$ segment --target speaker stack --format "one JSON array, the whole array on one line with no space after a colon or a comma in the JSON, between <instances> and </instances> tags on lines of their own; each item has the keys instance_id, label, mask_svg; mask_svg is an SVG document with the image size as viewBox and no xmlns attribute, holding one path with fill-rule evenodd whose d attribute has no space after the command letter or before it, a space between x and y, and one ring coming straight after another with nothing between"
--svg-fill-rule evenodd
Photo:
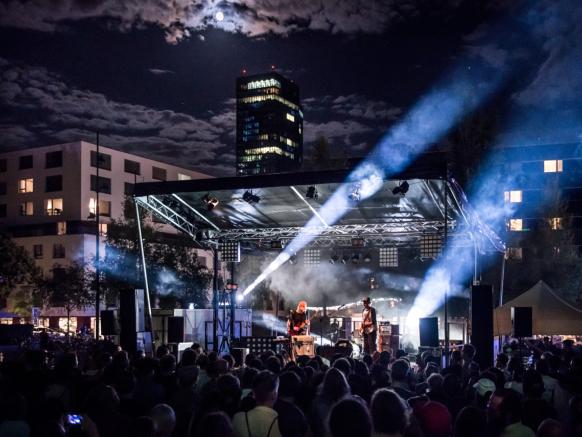
<instances>
[{"instance_id":1,"label":"speaker stack","mask_svg":"<svg viewBox=\"0 0 582 437\"><path fill-rule=\"evenodd\" d=\"M426 317L419 319L420 346L424 347L433 348L439 348L438 317Z\"/></svg>"},{"instance_id":2,"label":"speaker stack","mask_svg":"<svg viewBox=\"0 0 582 437\"><path fill-rule=\"evenodd\" d=\"M531 337L533 334L533 316L532 307L511 307L512 333L512 337L519 338Z\"/></svg>"},{"instance_id":3,"label":"speaker stack","mask_svg":"<svg viewBox=\"0 0 582 437\"><path fill-rule=\"evenodd\" d=\"M393 325L389 322L383 321L385 322L379 322L378 327L378 352L386 351L394 353L398 350L400 346L399 341L399 325Z\"/></svg>"},{"instance_id":4,"label":"speaker stack","mask_svg":"<svg viewBox=\"0 0 582 437\"><path fill-rule=\"evenodd\" d=\"M487 369L493 365L493 349L494 345L493 340L493 290L491 285L473 285L471 289L471 330L470 343L476 348L476 355L475 359L479 364L481 369Z\"/></svg>"}]
</instances>

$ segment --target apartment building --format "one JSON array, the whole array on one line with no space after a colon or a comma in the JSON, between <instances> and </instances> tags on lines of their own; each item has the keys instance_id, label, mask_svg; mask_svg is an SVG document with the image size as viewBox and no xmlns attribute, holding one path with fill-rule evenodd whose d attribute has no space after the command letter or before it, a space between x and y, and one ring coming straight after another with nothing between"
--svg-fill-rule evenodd
<instances>
[{"instance_id":1,"label":"apartment building","mask_svg":"<svg viewBox=\"0 0 582 437\"><path fill-rule=\"evenodd\" d=\"M97 155L97 145L82 141L0 153L0 226L11 234L17 245L24 247L42 269L45 275L50 275L55 264L66 265L73 261L91 262L96 254L96 191L99 190L100 254L105 254L104 243L109 221L123 217L126 196L132 194L133 185L138 182L184 180L211 177L199 172L101 146ZM163 225L162 232L176 232L171 227ZM10 302L4 302L1 306L10 309Z\"/></svg>"}]
</instances>

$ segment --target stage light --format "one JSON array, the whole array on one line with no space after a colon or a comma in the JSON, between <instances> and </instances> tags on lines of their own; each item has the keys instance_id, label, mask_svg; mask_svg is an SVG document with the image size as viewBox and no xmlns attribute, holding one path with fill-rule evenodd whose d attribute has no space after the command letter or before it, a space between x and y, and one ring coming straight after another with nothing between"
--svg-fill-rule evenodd
<instances>
[{"instance_id":1,"label":"stage light","mask_svg":"<svg viewBox=\"0 0 582 437\"><path fill-rule=\"evenodd\" d=\"M252 193L252 191L245 191L245 193L243 195L243 200L250 204L257 203L261 202L260 201L260 197Z\"/></svg>"},{"instance_id":2,"label":"stage light","mask_svg":"<svg viewBox=\"0 0 582 437\"><path fill-rule=\"evenodd\" d=\"M361 255L358 253L354 253L354 254L351 259L353 264L358 264L360 261Z\"/></svg>"},{"instance_id":3,"label":"stage light","mask_svg":"<svg viewBox=\"0 0 582 437\"><path fill-rule=\"evenodd\" d=\"M339 256L334 254L335 255L332 255L329 261L332 264L334 264L338 262L339 260Z\"/></svg>"},{"instance_id":4,"label":"stage light","mask_svg":"<svg viewBox=\"0 0 582 437\"><path fill-rule=\"evenodd\" d=\"M374 290L378 288L379 286L377 281L375 277L374 276L370 276L368 279L368 287L370 290Z\"/></svg>"},{"instance_id":5,"label":"stage light","mask_svg":"<svg viewBox=\"0 0 582 437\"><path fill-rule=\"evenodd\" d=\"M240 262L240 242L236 241L228 241L230 242L225 242L220 245L220 255L221 261L230 262Z\"/></svg>"},{"instance_id":6,"label":"stage light","mask_svg":"<svg viewBox=\"0 0 582 437\"><path fill-rule=\"evenodd\" d=\"M212 196L208 193L202 198L202 202L209 211L215 208L219 203L218 199L217 198Z\"/></svg>"},{"instance_id":7,"label":"stage light","mask_svg":"<svg viewBox=\"0 0 582 437\"><path fill-rule=\"evenodd\" d=\"M289 263L293 265L297 264L297 255L291 255L289 258Z\"/></svg>"},{"instance_id":8,"label":"stage light","mask_svg":"<svg viewBox=\"0 0 582 437\"><path fill-rule=\"evenodd\" d=\"M309 265L316 265L320 263L320 259L321 251L318 249L305 249L303 253L304 264Z\"/></svg>"},{"instance_id":9,"label":"stage light","mask_svg":"<svg viewBox=\"0 0 582 437\"><path fill-rule=\"evenodd\" d=\"M283 249L283 242L280 240L274 240L270 242L270 245L271 249Z\"/></svg>"},{"instance_id":10,"label":"stage light","mask_svg":"<svg viewBox=\"0 0 582 437\"><path fill-rule=\"evenodd\" d=\"M380 247L379 250L379 267L398 267L398 249L395 247Z\"/></svg>"},{"instance_id":11,"label":"stage light","mask_svg":"<svg viewBox=\"0 0 582 437\"><path fill-rule=\"evenodd\" d=\"M225 17L223 12L221 11L217 11L215 15L215 19L219 22L223 21Z\"/></svg>"},{"instance_id":12,"label":"stage light","mask_svg":"<svg viewBox=\"0 0 582 437\"><path fill-rule=\"evenodd\" d=\"M439 258L442 252L442 245L443 243L441 234L425 234L421 236L420 247L420 259L435 259Z\"/></svg>"},{"instance_id":13,"label":"stage light","mask_svg":"<svg viewBox=\"0 0 582 437\"><path fill-rule=\"evenodd\" d=\"M400 194L401 196L405 196L409 189L409 183L406 181L404 181L392 190L392 192L395 196L396 195Z\"/></svg>"},{"instance_id":14,"label":"stage light","mask_svg":"<svg viewBox=\"0 0 582 437\"><path fill-rule=\"evenodd\" d=\"M372 260L372 258L370 254L366 254L363 259L364 262L366 263L370 263Z\"/></svg>"},{"instance_id":15,"label":"stage light","mask_svg":"<svg viewBox=\"0 0 582 437\"><path fill-rule=\"evenodd\" d=\"M237 293L236 297L236 301L240 303L241 302L243 301L244 297L244 295L240 293Z\"/></svg>"},{"instance_id":16,"label":"stage light","mask_svg":"<svg viewBox=\"0 0 582 437\"><path fill-rule=\"evenodd\" d=\"M352 247L364 247L365 245L365 239L360 237L356 238L352 238L351 243Z\"/></svg>"},{"instance_id":17,"label":"stage light","mask_svg":"<svg viewBox=\"0 0 582 437\"><path fill-rule=\"evenodd\" d=\"M312 199L317 199L318 197L318 192L315 186L309 186L304 197Z\"/></svg>"},{"instance_id":18,"label":"stage light","mask_svg":"<svg viewBox=\"0 0 582 437\"><path fill-rule=\"evenodd\" d=\"M354 185L353 185L349 194L348 197L352 202L359 202L361 198L360 187L360 186L356 184Z\"/></svg>"},{"instance_id":19,"label":"stage light","mask_svg":"<svg viewBox=\"0 0 582 437\"><path fill-rule=\"evenodd\" d=\"M341 260L342 264L346 264L350 259L350 255L346 254L343 255Z\"/></svg>"}]
</instances>

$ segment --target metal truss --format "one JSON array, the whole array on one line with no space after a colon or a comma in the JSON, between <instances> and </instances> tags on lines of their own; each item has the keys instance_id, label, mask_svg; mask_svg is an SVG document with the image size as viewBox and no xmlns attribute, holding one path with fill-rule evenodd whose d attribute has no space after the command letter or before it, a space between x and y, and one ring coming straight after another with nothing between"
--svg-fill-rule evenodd
<instances>
[{"instance_id":1,"label":"metal truss","mask_svg":"<svg viewBox=\"0 0 582 437\"><path fill-rule=\"evenodd\" d=\"M232 229L209 232L209 239L250 241L265 240L283 240L292 239L299 236L314 237L323 240L338 240L359 237L367 239L374 238L381 238L392 239L418 237L425 233L437 233L443 230L444 224L442 220L422 220L405 218L386 223L372 224L334 225L326 227L311 227L307 228L295 227L240 229ZM449 224L449 228L454 228L456 223L452 220Z\"/></svg>"},{"instance_id":2,"label":"metal truss","mask_svg":"<svg viewBox=\"0 0 582 437\"><path fill-rule=\"evenodd\" d=\"M180 206L178 201L172 202L170 196L152 196L136 197L135 200L138 204L159 218L169 223L194 239L196 239L196 233L198 228L195 224L195 220L190 213ZM159 197L163 199L162 201Z\"/></svg>"}]
</instances>

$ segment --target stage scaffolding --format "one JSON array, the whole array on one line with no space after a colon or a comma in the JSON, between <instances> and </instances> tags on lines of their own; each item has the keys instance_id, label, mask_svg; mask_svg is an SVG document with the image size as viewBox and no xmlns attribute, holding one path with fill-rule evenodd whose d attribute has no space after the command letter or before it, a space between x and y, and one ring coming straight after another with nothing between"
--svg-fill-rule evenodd
<instances>
[{"instance_id":1,"label":"stage scaffolding","mask_svg":"<svg viewBox=\"0 0 582 437\"><path fill-rule=\"evenodd\" d=\"M454 245L473 248L476 280L480 254L488 252L505 252L505 246L501 239L481 221L478 215L470 206L460 186L446 173L426 165L419 170L412 169L385 181L377 193L349 208L336 223L306 228L306 224L348 177L348 173L342 171L284 174L135 184L134 198L137 209L142 209L190 237L198 248L212 250L214 258L213 307L215 312L214 331L215 348L219 328L229 344L230 328L220 325L219 318L219 302L227 303L218 286L218 266L221 244L225 242L251 243L257 249L269 249L273 241L281 242L282 247L299 235L309 235L311 240L307 248L349 247L354 239L363 239L367 247L418 247L425 236L429 235L441 238L443 246ZM403 181L407 181L410 188L404 195L392 192ZM308 193L311 187L317 187L318 197L302 198L300 193ZM248 203L248 193L254 194L260 200ZM146 272L145 259L142 255L143 271ZM149 290L145 274L145 289ZM234 275L234 262L230 267ZM230 305L234 312L233 298ZM138 224L141 233L141 220Z\"/></svg>"}]
</instances>

